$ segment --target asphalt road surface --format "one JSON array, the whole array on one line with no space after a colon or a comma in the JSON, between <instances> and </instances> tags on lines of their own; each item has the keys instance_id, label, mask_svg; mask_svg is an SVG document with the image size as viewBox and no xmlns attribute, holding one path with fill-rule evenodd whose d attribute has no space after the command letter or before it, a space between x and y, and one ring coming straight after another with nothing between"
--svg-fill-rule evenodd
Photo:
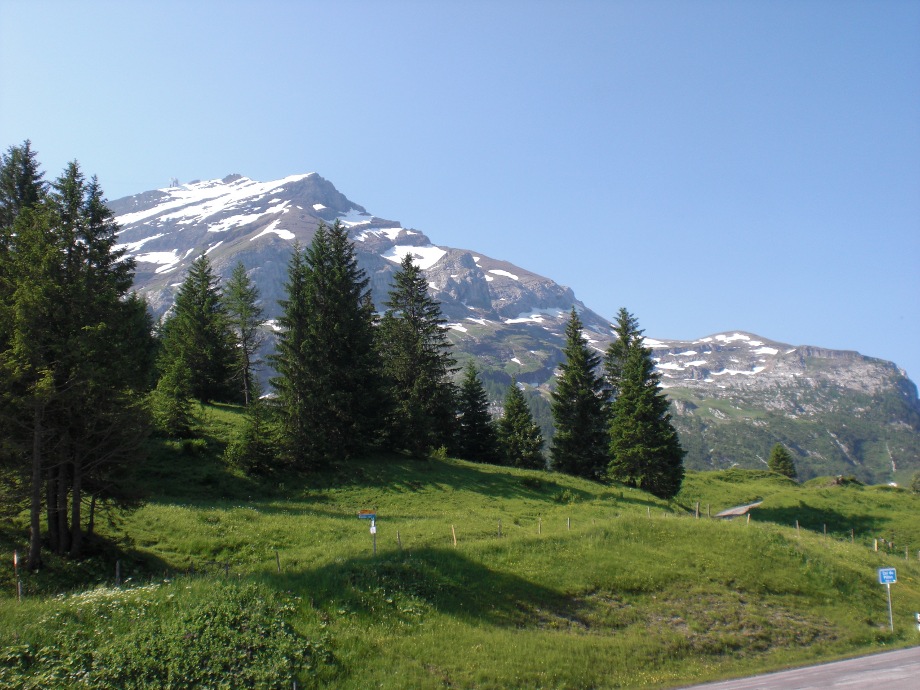
<instances>
[{"instance_id":1,"label":"asphalt road surface","mask_svg":"<svg viewBox=\"0 0 920 690\"><path fill-rule=\"evenodd\" d=\"M809 667L747 678L693 686L687 690L820 690L838 688L848 690L860 690L864 688L875 690L920 690L920 646L906 649Z\"/></svg>"}]
</instances>

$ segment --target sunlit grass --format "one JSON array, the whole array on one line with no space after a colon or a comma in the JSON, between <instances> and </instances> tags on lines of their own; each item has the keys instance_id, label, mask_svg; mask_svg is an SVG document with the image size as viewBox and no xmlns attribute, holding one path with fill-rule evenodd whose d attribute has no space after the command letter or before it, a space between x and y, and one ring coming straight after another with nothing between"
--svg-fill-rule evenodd
<instances>
[{"instance_id":1,"label":"sunlit grass","mask_svg":"<svg viewBox=\"0 0 920 690\"><path fill-rule=\"evenodd\" d=\"M256 481L220 464L221 445L239 413L217 408L209 411L207 444L194 450L162 444L151 455L156 481L149 501L99 527L111 550L97 557L95 579L78 583L88 573L60 563L56 575L26 576L27 599L19 605L7 594L0 613L1 679L39 687L45 668L79 668L98 688L115 674L136 645L165 633L188 641L213 628L200 643L163 647L170 661L137 662L137 676L155 688L165 672L183 673L192 658L208 674L207 648L217 661L255 653L271 678L297 679L298 687L446 687L506 688L661 687L831 658L916 641L910 618L920 607L920 566L868 547L877 530L914 538L917 498L904 492L842 486L801 486L765 472L689 473L683 492L671 504L630 488L603 485L556 474L466 463L383 456L345 462L327 473L301 477L283 474ZM895 633L888 632L886 590L876 582L877 567L898 566L898 582L893 589ZM704 513L763 499L752 520L712 521ZM262 652L250 633L277 617L280 654ZM360 509L377 510L376 557L368 521L356 517ZM112 587L113 559L120 558L125 586ZM247 669L239 664L226 676L242 686ZM58 597L69 571L75 595ZM63 643L75 645L79 654L50 653ZM702 503L703 518L694 519L695 501Z\"/></svg>"}]
</instances>

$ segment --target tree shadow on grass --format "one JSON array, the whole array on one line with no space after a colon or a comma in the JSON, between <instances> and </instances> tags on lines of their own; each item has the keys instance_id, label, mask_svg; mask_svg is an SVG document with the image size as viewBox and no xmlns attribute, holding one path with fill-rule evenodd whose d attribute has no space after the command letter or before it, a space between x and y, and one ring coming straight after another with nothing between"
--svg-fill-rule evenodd
<instances>
[{"instance_id":1,"label":"tree shadow on grass","mask_svg":"<svg viewBox=\"0 0 920 690\"><path fill-rule=\"evenodd\" d=\"M543 611L555 616L568 615L571 600L561 593L517 575L493 570L455 550L424 548L407 553L388 554L381 557L358 557L303 572L269 576L272 584L286 590L308 593L314 607L337 614L376 615L382 612L401 618L413 615L413 606L430 607L441 613L472 622L483 622L493 625L511 627L531 626Z\"/></svg>"},{"instance_id":2,"label":"tree shadow on grass","mask_svg":"<svg viewBox=\"0 0 920 690\"><path fill-rule=\"evenodd\" d=\"M852 529L856 536L870 537L881 536L888 521L885 519L865 514L861 515L848 515L829 508L818 508L802 504L801 505L773 508L761 506L751 511L752 519L762 522L771 522L794 528L797 520L800 528L820 533L824 533L825 525L828 534L839 538L850 537Z\"/></svg>"}]
</instances>

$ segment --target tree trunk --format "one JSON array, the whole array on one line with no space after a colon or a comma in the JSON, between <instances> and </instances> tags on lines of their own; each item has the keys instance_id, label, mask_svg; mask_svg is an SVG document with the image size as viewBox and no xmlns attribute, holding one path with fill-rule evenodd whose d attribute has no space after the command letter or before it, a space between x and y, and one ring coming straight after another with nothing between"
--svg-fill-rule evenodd
<instances>
[{"instance_id":1,"label":"tree trunk","mask_svg":"<svg viewBox=\"0 0 920 690\"><path fill-rule=\"evenodd\" d=\"M82 472L79 460L75 459L73 465L72 489L71 504L71 533L69 554L71 558L77 558L81 555L83 538L81 527Z\"/></svg>"},{"instance_id":2,"label":"tree trunk","mask_svg":"<svg viewBox=\"0 0 920 690\"><path fill-rule=\"evenodd\" d=\"M95 494L92 494L91 499L88 520L88 525L86 535L87 538L91 540L94 533L94 529L95 511L97 498Z\"/></svg>"},{"instance_id":3,"label":"tree trunk","mask_svg":"<svg viewBox=\"0 0 920 690\"><path fill-rule=\"evenodd\" d=\"M33 436L32 461L30 511L30 537L28 561L28 569L35 570L42 566L41 551L41 502L42 480L42 444L43 422L43 405L36 403L33 416Z\"/></svg>"},{"instance_id":4,"label":"tree trunk","mask_svg":"<svg viewBox=\"0 0 920 690\"><path fill-rule=\"evenodd\" d=\"M46 505L49 547L55 551L59 541L58 530L59 522L57 512L57 477L55 472L49 470L46 482Z\"/></svg>"},{"instance_id":5,"label":"tree trunk","mask_svg":"<svg viewBox=\"0 0 920 690\"><path fill-rule=\"evenodd\" d=\"M61 463L58 470L57 491L57 506L56 510L58 519L58 536L57 553L63 555L69 550L70 532L68 522L67 500L68 500L67 463Z\"/></svg>"}]
</instances>

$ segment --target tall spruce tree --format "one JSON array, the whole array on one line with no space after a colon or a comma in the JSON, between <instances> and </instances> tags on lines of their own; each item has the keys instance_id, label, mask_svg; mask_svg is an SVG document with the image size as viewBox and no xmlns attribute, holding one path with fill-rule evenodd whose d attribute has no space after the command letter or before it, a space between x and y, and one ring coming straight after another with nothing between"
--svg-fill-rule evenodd
<instances>
[{"instance_id":1,"label":"tall spruce tree","mask_svg":"<svg viewBox=\"0 0 920 690\"><path fill-rule=\"evenodd\" d=\"M161 330L161 370L165 372L170 368L172 359L180 358L191 378L190 383L193 397L203 401L236 401L242 397L233 383L235 372L235 348L220 290L220 280L214 273L206 254L193 262L185 279L179 289L172 312L163 323Z\"/></svg>"},{"instance_id":2,"label":"tall spruce tree","mask_svg":"<svg viewBox=\"0 0 920 690\"><path fill-rule=\"evenodd\" d=\"M615 338L608 348L604 358L604 367L605 379L611 400L615 399L619 393L620 383L623 376L626 361L631 350L642 345L642 338L643 330L639 329L638 321L634 315L628 312L625 308L621 308L618 313L614 329Z\"/></svg>"},{"instance_id":3,"label":"tall spruce tree","mask_svg":"<svg viewBox=\"0 0 920 690\"><path fill-rule=\"evenodd\" d=\"M457 454L462 458L477 462L497 463L500 459L495 426L488 408L488 397L474 365L471 360L467 366L457 394L458 406L458 434L455 446Z\"/></svg>"},{"instance_id":4,"label":"tall spruce tree","mask_svg":"<svg viewBox=\"0 0 920 690\"><path fill-rule=\"evenodd\" d=\"M771 471L776 472L794 480L797 480L797 472L792 455L784 445L780 443L776 443L772 448L768 461L768 467Z\"/></svg>"},{"instance_id":5,"label":"tall spruce tree","mask_svg":"<svg viewBox=\"0 0 920 690\"><path fill-rule=\"evenodd\" d=\"M542 452L544 441L540 427L534 421L532 413L522 392L513 378L505 399L503 415L497 422L498 438L505 464L517 467L533 469L545 469L545 459Z\"/></svg>"},{"instance_id":6,"label":"tall spruce tree","mask_svg":"<svg viewBox=\"0 0 920 690\"><path fill-rule=\"evenodd\" d=\"M389 445L394 449L407 451L416 456L423 456L442 446L450 447L455 431L455 388L451 378L456 369L439 304L428 293L428 285L422 270L412 262L411 254L406 254L393 277L393 283L378 333L378 344L390 401L386 432Z\"/></svg>"},{"instance_id":7,"label":"tall spruce tree","mask_svg":"<svg viewBox=\"0 0 920 690\"><path fill-rule=\"evenodd\" d=\"M237 374L242 392L243 402L247 407L258 392L258 386L253 377L254 369L259 363L255 358L258 350L266 338L261 328L265 322L264 311L259 302L259 289L250 279L242 262L238 262L234 268L233 272L225 287L223 300L227 315L227 322L234 335L236 346L235 350Z\"/></svg>"},{"instance_id":8,"label":"tall spruce tree","mask_svg":"<svg viewBox=\"0 0 920 690\"><path fill-rule=\"evenodd\" d=\"M608 445L606 417L607 394L603 379L598 372L600 357L590 349L582 335L582 323L573 307L565 330L566 342L563 352L564 360L559 366L560 374L551 396L555 431L551 453L553 468L561 472L596 480L601 479L604 475L608 461Z\"/></svg>"},{"instance_id":9,"label":"tall spruce tree","mask_svg":"<svg viewBox=\"0 0 920 690\"><path fill-rule=\"evenodd\" d=\"M282 301L281 331L276 354L271 358L279 375L271 381L277 392L285 445L292 460L299 468L318 467L353 455L367 448L374 441L381 405L380 366L374 340L374 312L365 272L358 267L355 250L344 226L337 222L331 227L321 223L307 249L296 248L289 265L287 299Z\"/></svg>"},{"instance_id":10,"label":"tall spruce tree","mask_svg":"<svg viewBox=\"0 0 920 690\"><path fill-rule=\"evenodd\" d=\"M306 353L310 316L308 301L308 271L305 261L305 251L298 243L294 247L288 266L288 277L284 287L287 298L279 301L282 313L278 320L279 330L275 351L269 358L277 374L270 382L276 393L275 408L279 416L281 440L289 462L298 467L307 467L311 460L308 452L311 442L308 408L305 402L309 395L309 361Z\"/></svg>"},{"instance_id":11,"label":"tall spruce tree","mask_svg":"<svg viewBox=\"0 0 920 690\"><path fill-rule=\"evenodd\" d=\"M683 459L685 453L681 447L669 413L669 401L660 389L658 375L655 371L650 349L635 342L628 350L617 382L618 394L610 407L610 461L608 474L613 480L648 491L661 498L672 498L680 489L684 474Z\"/></svg>"}]
</instances>

